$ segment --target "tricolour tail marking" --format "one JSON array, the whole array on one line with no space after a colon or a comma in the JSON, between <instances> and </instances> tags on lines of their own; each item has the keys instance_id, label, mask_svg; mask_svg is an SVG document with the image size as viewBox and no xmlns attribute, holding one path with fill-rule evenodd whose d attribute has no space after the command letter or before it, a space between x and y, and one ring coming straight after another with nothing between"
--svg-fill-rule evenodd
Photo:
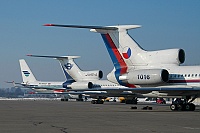
<instances>
[{"instance_id":1,"label":"tricolour tail marking","mask_svg":"<svg viewBox=\"0 0 200 133\"><path fill-rule=\"evenodd\" d=\"M116 70L115 73L116 78L119 84L120 83L122 85L128 86L129 87L133 87L135 88L136 86L132 84L128 84L124 85L126 84L124 83L119 80L119 76L123 74L127 73L127 69L128 69L127 65L124 60L113 41L109 34L108 33L106 34L101 34L102 37L104 41L109 54L110 54L110 56L114 65Z\"/></svg>"},{"instance_id":2,"label":"tricolour tail marking","mask_svg":"<svg viewBox=\"0 0 200 133\"><path fill-rule=\"evenodd\" d=\"M113 41L108 33L106 34L101 34L104 41L109 54L110 54L110 56L114 65L117 71L118 70L120 69L120 74L123 74L127 72L127 66L125 62L122 57Z\"/></svg>"}]
</instances>

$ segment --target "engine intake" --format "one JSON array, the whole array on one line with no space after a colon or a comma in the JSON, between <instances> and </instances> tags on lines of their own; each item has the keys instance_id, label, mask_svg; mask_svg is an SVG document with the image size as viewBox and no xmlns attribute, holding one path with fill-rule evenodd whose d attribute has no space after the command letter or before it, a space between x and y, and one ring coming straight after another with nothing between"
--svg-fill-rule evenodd
<instances>
[{"instance_id":1,"label":"engine intake","mask_svg":"<svg viewBox=\"0 0 200 133\"><path fill-rule=\"evenodd\" d=\"M183 49L180 49L178 53L178 58L180 63L184 63L185 59L185 53Z\"/></svg>"}]
</instances>

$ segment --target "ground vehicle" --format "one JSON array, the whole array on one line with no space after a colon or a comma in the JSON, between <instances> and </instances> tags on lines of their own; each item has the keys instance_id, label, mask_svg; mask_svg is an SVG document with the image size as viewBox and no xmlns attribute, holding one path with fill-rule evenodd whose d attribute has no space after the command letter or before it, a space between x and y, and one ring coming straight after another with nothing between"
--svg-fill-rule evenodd
<instances>
[{"instance_id":1,"label":"ground vehicle","mask_svg":"<svg viewBox=\"0 0 200 133\"><path fill-rule=\"evenodd\" d=\"M156 98L156 103L159 104L166 104L166 101L162 98L158 98L157 100Z\"/></svg>"}]
</instances>

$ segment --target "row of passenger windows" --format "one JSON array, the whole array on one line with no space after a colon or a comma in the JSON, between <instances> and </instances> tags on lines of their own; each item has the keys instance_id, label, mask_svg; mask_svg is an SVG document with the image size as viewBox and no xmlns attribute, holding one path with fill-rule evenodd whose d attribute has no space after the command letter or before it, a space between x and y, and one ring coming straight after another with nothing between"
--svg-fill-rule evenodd
<instances>
[{"instance_id":1,"label":"row of passenger windows","mask_svg":"<svg viewBox=\"0 0 200 133\"><path fill-rule=\"evenodd\" d=\"M177 78L190 77L200 77L200 74L170 74L169 77L172 78Z\"/></svg>"},{"instance_id":2,"label":"row of passenger windows","mask_svg":"<svg viewBox=\"0 0 200 133\"><path fill-rule=\"evenodd\" d=\"M112 84L114 85L109 84L111 85L107 84L109 85L94 85L96 84L92 85L95 87L104 86L119 86L116 84L117 85Z\"/></svg>"}]
</instances>

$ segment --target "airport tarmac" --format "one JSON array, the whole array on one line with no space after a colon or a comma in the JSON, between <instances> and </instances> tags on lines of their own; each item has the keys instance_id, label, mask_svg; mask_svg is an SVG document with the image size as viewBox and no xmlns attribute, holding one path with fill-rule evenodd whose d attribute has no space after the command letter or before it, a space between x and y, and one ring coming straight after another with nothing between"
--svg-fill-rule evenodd
<instances>
[{"instance_id":1,"label":"airport tarmac","mask_svg":"<svg viewBox=\"0 0 200 133\"><path fill-rule=\"evenodd\" d=\"M166 133L170 132L183 133L200 133L200 107L198 106L194 112L187 112L171 111L167 105L145 104L139 103L138 105L126 105L121 103L107 102L103 104L92 104L89 102L79 102L71 101L67 102L55 101L28 101L24 100L20 101L10 101L4 100L0 102L1 107L0 110L0 133L81 133L120 133L124 132L129 133L137 132L144 133L150 132L157 133ZM153 110L143 110L141 109L146 106L151 106ZM132 109L130 108L136 106L138 109Z\"/></svg>"}]
</instances>

